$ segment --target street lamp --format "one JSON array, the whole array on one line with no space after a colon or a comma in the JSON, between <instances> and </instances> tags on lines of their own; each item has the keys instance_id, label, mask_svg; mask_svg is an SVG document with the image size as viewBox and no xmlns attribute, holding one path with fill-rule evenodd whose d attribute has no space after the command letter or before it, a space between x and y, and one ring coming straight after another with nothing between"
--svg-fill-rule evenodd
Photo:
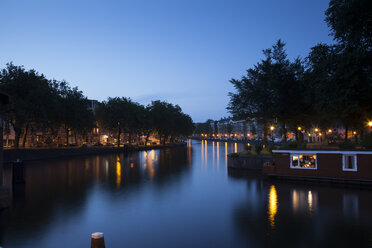
<instances>
[{"instance_id":1,"label":"street lamp","mask_svg":"<svg viewBox=\"0 0 372 248\"><path fill-rule=\"evenodd\" d=\"M275 129L275 127L274 126L270 126L271 133L272 139L272 143L274 143L274 139L273 132Z\"/></svg>"},{"instance_id":2,"label":"street lamp","mask_svg":"<svg viewBox=\"0 0 372 248\"><path fill-rule=\"evenodd\" d=\"M369 121L368 124L369 127L372 127L372 121Z\"/></svg>"},{"instance_id":3,"label":"street lamp","mask_svg":"<svg viewBox=\"0 0 372 248\"><path fill-rule=\"evenodd\" d=\"M297 129L300 131L302 130L302 127L300 126L299 125Z\"/></svg>"}]
</instances>

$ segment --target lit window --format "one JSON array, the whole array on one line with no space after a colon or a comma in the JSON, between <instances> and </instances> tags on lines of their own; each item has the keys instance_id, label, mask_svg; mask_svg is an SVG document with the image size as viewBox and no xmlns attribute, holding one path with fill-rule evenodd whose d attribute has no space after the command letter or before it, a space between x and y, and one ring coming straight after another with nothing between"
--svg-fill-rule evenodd
<instances>
[{"instance_id":1,"label":"lit window","mask_svg":"<svg viewBox=\"0 0 372 248\"><path fill-rule=\"evenodd\" d=\"M293 154L291 159L291 163L290 167L292 168L311 169L317 169L316 156L315 154Z\"/></svg>"},{"instance_id":2,"label":"lit window","mask_svg":"<svg viewBox=\"0 0 372 248\"><path fill-rule=\"evenodd\" d=\"M357 171L357 158L355 154L346 154L344 155L343 156L343 170L346 171Z\"/></svg>"}]
</instances>

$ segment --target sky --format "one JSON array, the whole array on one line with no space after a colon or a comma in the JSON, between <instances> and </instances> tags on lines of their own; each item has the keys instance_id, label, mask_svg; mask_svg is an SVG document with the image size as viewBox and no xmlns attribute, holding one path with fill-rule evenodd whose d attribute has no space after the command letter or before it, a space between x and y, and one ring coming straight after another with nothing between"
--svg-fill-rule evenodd
<instances>
[{"instance_id":1,"label":"sky","mask_svg":"<svg viewBox=\"0 0 372 248\"><path fill-rule=\"evenodd\" d=\"M90 99L105 100L109 97L121 96L128 97L142 104L149 104L153 100L163 100L178 105L197 122L229 116L226 107L229 101L228 93L234 90L229 80L233 78L240 79L247 70L263 58L262 50L269 48L279 39L284 40L289 58L306 57L312 47L320 42L331 43L332 39L329 35L329 30L324 20L324 13L328 6L328 0L301 1L297 0L224 0L147 0L118 1L110 0L0 0L0 68L4 68L10 60L16 65L22 65L27 69L34 69L50 79L65 80L72 86L77 86Z\"/></svg>"}]
</instances>

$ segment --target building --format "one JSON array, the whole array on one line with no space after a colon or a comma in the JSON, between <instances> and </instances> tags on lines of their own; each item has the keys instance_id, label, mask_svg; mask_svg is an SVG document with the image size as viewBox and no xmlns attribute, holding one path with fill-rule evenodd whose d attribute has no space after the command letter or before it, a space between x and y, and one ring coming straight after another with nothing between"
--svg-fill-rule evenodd
<instances>
[{"instance_id":1,"label":"building","mask_svg":"<svg viewBox=\"0 0 372 248\"><path fill-rule=\"evenodd\" d=\"M274 158L274 164L263 166L263 173L269 176L289 178L300 180L315 180L338 181L343 181L359 183L372 183L372 151L360 150L300 150L292 149L290 150L273 150Z\"/></svg>"}]
</instances>

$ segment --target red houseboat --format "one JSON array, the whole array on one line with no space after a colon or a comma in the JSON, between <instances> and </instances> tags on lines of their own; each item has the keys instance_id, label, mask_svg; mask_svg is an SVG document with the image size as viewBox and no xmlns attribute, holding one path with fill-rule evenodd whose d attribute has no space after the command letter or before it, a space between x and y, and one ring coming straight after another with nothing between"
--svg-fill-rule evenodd
<instances>
[{"instance_id":1,"label":"red houseboat","mask_svg":"<svg viewBox=\"0 0 372 248\"><path fill-rule=\"evenodd\" d=\"M274 163L270 164L265 164L263 167L263 173L269 176L280 177L292 179L307 180L339 181L372 184L372 151L360 150L294 150L273 150L274 158Z\"/></svg>"}]
</instances>

